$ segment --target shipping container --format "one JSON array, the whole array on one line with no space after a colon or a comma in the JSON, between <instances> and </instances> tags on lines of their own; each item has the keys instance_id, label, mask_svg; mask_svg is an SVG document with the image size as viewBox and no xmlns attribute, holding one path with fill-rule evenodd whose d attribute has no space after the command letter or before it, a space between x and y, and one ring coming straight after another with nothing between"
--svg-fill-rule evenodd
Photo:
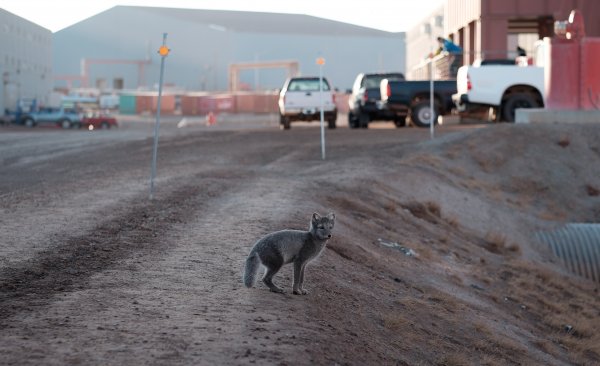
<instances>
[{"instance_id":1,"label":"shipping container","mask_svg":"<svg viewBox=\"0 0 600 366\"><path fill-rule=\"evenodd\" d=\"M121 94L119 97L119 113L122 114L136 114L136 97L135 95L125 94Z\"/></svg>"},{"instance_id":2,"label":"shipping container","mask_svg":"<svg viewBox=\"0 0 600 366\"><path fill-rule=\"evenodd\" d=\"M136 95L136 113L139 114L151 114L153 110L153 96L151 95Z\"/></svg>"},{"instance_id":3,"label":"shipping container","mask_svg":"<svg viewBox=\"0 0 600 366\"><path fill-rule=\"evenodd\" d=\"M278 93L251 93L220 94L192 93L181 96L181 111L183 115L205 115L210 112L217 113L278 113Z\"/></svg>"},{"instance_id":4,"label":"shipping container","mask_svg":"<svg viewBox=\"0 0 600 366\"><path fill-rule=\"evenodd\" d=\"M234 95L235 104L237 113L254 113L255 109L255 95L250 93L244 93L242 94L238 94Z\"/></svg>"},{"instance_id":5,"label":"shipping container","mask_svg":"<svg viewBox=\"0 0 600 366\"><path fill-rule=\"evenodd\" d=\"M210 98L210 112L227 113L236 113L235 104L235 100L233 95L227 94L223 94L219 95L215 95Z\"/></svg>"},{"instance_id":6,"label":"shipping container","mask_svg":"<svg viewBox=\"0 0 600 366\"><path fill-rule=\"evenodd\" d=\"M161 115L167 115L174 114L176 105L175 100L175 95L161 95ZM158 95L154 95L152 98L152 113L156 113L157 109L158 101Z\"/></svg>"},{"instance_id":7,"label":"shipping container","mask_svg":"<svg viewBox=\"0 0 600 366\"><path fill-rule=\"evenodd\" d=\"M199 115L197 107L196 98L196 97L188 95L183 95L181 98L181 109L182 115L187 116Z\"/></svg>"}]
</instances>

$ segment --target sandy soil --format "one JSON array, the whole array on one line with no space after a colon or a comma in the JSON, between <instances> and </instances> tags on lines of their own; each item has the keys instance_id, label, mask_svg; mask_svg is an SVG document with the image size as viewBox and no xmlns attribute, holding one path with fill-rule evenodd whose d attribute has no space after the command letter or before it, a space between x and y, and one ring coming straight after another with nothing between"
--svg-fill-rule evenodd
<instances>
[{"instance_id":1,"label":"sandy soil","mask_svg":"<svg viewBox=\"0 0 600 366\"><path fill-rule=\"evenodd\" d=\"M566 222L599 222L600 212L600 125L506 125L441 127L431 142L428 130L410 128L327 131L327 160L320 161L319 128L303 126L280 132L267 121L252 128L209 128L192 124L179 130L173 123L161 127L155 200L147 198L152 144L152 124L127 125L118 130L92 132L10 128L0 130L0 361L7 365L371 365L587 365L600 364L600 314L598 284L568 273L544 246L534 241L533 232L558 227ZM285 295L270 293L262 283L248 290L241 283L242 264L252 244L265 233L285 228L305 229L313 211L337 213L334 236L323 255L306 269L307 296L291 295L291 266L284 267L274 281L286 289Z\"/></svg>"}]
</instances>

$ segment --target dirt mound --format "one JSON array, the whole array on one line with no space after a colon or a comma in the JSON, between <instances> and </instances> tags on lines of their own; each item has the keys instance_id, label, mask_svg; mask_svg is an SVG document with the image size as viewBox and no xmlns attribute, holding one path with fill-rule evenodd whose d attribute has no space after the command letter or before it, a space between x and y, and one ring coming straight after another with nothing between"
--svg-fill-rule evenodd
<instances>
[{"instance_id":1,"label":"dirt mound","mask_svg":"<svg viewBox=\"0 0 600 366\"><path fill-rule=\"evenodd\" d=\"M479 130L447 143L441 143L435 150L439 159L436 169L446 172L475 194L486 195L500 203L509 205L518 211L525 211L544 220L594 222L600 219L595 211L598 203L590 199L600 187L599 163L600 159L600 131L596 125L500 125L493 128Z\"/></svg>"},{"instance_id":2,"label":"dirt mound","mask_svg":"<svg viewBox=\"0 0 600 366\"><path fill-rule=\"evenodd\" d=\"M586 125L500 125L469 133L446 136L431 142L425 142L408 154L398 147L398 158L385 160L391 169L352 189L352 182L338 187L324 199L339 212L345 230L330 248L342 257L330 279L344 278L357 292L374 297L379 305L376 312L366 304L358 307L374 326L370 331L387 340L392 358L408 364L563 364L600 362L600 338L594 331L600 324L597 306L598 284L569 274L548 251L533 240L535 230L561 225L567 221L599 222L600 201L594 193L600 185L600 126ZM411 257L382 245L378 238L397 243L399 247L413 249L416 255ZM362 272L351 270L361 265L368 268ZM349 268L340 276L340 268ZM346 291L337 290L344 297Z\"/></svg>"}]
</instances>

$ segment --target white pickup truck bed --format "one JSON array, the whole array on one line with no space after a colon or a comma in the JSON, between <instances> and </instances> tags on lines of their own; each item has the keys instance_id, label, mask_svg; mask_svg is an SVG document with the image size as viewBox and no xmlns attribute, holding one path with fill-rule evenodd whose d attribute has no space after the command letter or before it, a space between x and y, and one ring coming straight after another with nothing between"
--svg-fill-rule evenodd
<instances>
[{"instance_id":1,"label":"white pickup truck bed","mask_svg":"<svg viewBox=\"0 0 600 366\"><path fill-rule=\"evenodd\" d=\"M538 108L544 106L544 68L534 66L502 65L482 65L480 66L463 66L458 70L457 81L457 93L452 98L459 111L466 111L473 107L487 106L494 108L499 120L513 122L516 108Z\"/></svg>"}]
</instances>

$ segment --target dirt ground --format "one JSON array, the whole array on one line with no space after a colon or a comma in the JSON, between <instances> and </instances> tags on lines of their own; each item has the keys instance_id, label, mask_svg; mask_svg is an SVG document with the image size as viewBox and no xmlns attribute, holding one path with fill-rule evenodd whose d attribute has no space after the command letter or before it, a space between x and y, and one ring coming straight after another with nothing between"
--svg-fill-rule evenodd
<instances>
[{"instance_id":1,"label":"dirt ground","mask_svg":"<svg viewBox=\"0 0 600 366\"><path fill-rule=\"evenodd\" d=\"M532 239L535 232L559 227L566 222L600 222L600 124L441 126L431 141L428 129L378 127L365 130L327 130L327 160L321 161L318 126L293 126L290 131L279 131L271 122L207 127L192 122L179 129L173 121L161 127L154 201L149 199L152 123L131 123L110 131L69 131L7 127L0 129L0 364L10 365L600 365L600 328L599 284L568 273L547 248ZM306 271L307 296L291 295L292 269L287 265L274 279L287 293L273 294L261 283L249 290L241 284L242 263L255 241L267 233L285 228L305 229L313 212L336 212L334 235L323 254Z\"/></svg>"}]
</instances>

